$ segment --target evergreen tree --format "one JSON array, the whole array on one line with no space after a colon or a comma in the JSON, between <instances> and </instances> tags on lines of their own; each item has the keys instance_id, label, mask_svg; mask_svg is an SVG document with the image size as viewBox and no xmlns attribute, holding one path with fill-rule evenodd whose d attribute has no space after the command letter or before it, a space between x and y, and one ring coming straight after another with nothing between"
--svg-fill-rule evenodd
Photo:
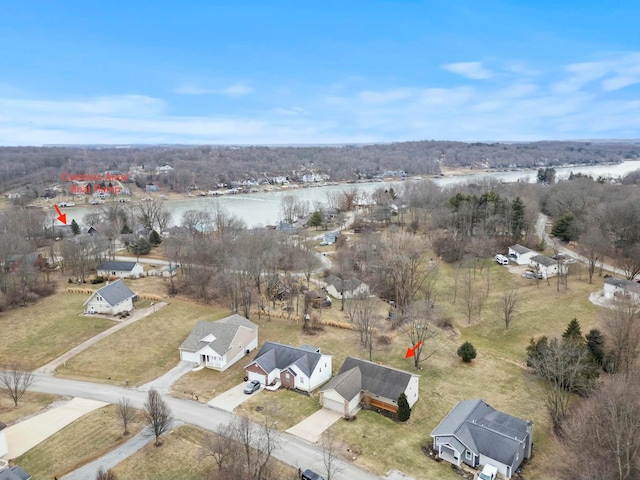
<instances>
[{"instance_id":1,"label":"evergreen tree","mask_svg":"<svg viewBox=\"0 0 640 480\"><path fill-rule=\"evenodd\" d=\"M149 241L152 245L157 246L161 244L162 243L162 239L156 230L152 230L149 236Z\"/></svg>"},{"instance_id":2,"label":"evergreen tree","mask_svg":"<svg viewBox=\"0 0 640 480\"><path fill-rule=\"evenodd\" d=\"M527 351L527 366L531 367L536 364L536 362L542 358L548 348L548 339L545 335L536 339L531 336L529 344L526 349Z\"/></svg>"},{"instance_id":3,"label":"evergreen tree","mask_svg":"<svg viewBox=\"0 0 640 480\"><path fill-rule=\"evenodd\" d=\"M78 235L80 232L80 228L78 224L74 218L71 223L71 230L74 235Z\"/></svg>"},{"instance_id":4,"label":"evergreen tree","mask_svg":"<svg viewBox=\"0 0 640 480\"><path fill-rule=\"evenodd\" d=\"M125 222L122 227L120 233L123 234L129 234L133 233L131 229L126 222Z\"/></svg>"},{"instance_id":5,"label":"evergreen tree","mask_svg":"<svg viewBox=\"0 0 640 480\"><path fill-rule=\"evenodd\" d=\"M518 196L513 201L511 205L512 214L511 223L511 230L515 241L517 242L521 239L522 232L525 226L525 205L521 198Z\"/></svg>"},{"instance_id":6,"label":"evergreen tree","mask_svg":"<svg viewBox=\"0 0 640 480\"><path fill-rule=\"evenodd\" d=\"M309 222L309 226L317 228L320 227L323 223L323 217L321 212L319 211L315 211L310 218Z\"/></svg>"},{"instance_id":7,"label":"evergreen tree","mask_svg":"<svg viewBox=\"0 0 640 480\"><path fill-rule=\"evenodd\" d=\"M411 414L411 410L405 393L402 393L398 399L397 403L398 405L398 410L397 414L398 416L398 420L402 422L409 420Z\"/></svg>"},{"instance_id":8,"label":"evergreen tree","mask_svg":"<svg viewBox=\"0 0 640 480\"><path fill-rule=\"evenodd\" d=\"M604 338L601 332L597 329L592 329L586 336L586 345L594 361L599 365L603 365L605 355L604 350Z\"/></svg>"},{"instance_id":9,"label":"evergreen tree","mask_svg":"<svg viewBox=\"0 0 640 480\"><path fill-rule=\"evenodd\" d=\"M582 343L584 340L581 332L581 328L578 320L574 317L568 324L566 329L562 335L562 339L566 342Z\"/></svg>"},{"instance_id":10,"label":"evergreen tree","mask_svg":"<svg viewBox=\"0 0 640 480\"><path fill-rule=\"evenodd\" d=\"M151 249L151 245L149 241L145 238L141 238L131 243L128 247L132 253L136 254L138 260L140 255L144 255L149 253Z\"/></svg>"},{"instance_id":11,"label":"evergreen tree","mask_svg":"<svg viewBox=\"0 0 640 480\"><path fill-rule=\"evenodd\" d=\"M558 219L554 224L551 231L552 235L559 238L564 241L571 241L576 239L580 236L580 231L578 223L573 214L569 212Z\"/></svg>"},{"instance_id":12,"label":"evergreen tree","mask_svg":"<svg viewBox=\"0 0 640 480\"><path fill-rule=\"evenodd\" d=\"M464 361L462 362L468 363L472 361L472 360L476 358L477 354L475 347L469 342L465 342L459 347L457 351L457 355Z\"/></svg>"}]
</instances>

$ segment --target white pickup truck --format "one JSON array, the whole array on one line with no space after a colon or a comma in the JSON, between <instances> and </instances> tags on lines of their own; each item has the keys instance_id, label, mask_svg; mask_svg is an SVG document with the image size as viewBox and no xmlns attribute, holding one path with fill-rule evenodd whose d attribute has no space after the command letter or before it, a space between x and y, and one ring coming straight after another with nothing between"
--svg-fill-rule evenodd
<instances>
[{"instance_id":1,"label":"white pickup truck","mask_svg":"<svg viewBox=\"0 0 640 480\"><path fill-rule=\"evenodd\" d=\"M489 464L486 464L481 472L478 476L478 480L495 480L497 477L498 471L497 467L494 466Z\"/></svg>"}]
</instances>

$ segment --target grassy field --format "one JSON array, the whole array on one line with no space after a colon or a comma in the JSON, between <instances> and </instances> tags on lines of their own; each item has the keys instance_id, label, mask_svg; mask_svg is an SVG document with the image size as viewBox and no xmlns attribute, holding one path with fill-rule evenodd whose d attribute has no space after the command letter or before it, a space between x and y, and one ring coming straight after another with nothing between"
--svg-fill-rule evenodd
<instances>
[{"instance_id":1,"label":"grassy field","mask_svg":"<svg viewBox=\"0 0 640 480\"><path fill-rule=\"evenodd\" d=\"M27 391L20 400L17 407L14 406L14 402L9 397L3 393L0 397L0 420L7 425L11 425L25 418L40 412L57 399L58 397L54 395L33 392Z\"/></svg>"},{"instance_id":2,"label":"grassy field","mask_svg":"<svg viewBox=\"0 0 640 480\"><path fill-rule=\"evenodd\" d=\"M0 366L18 362L26 368L31 369L42 366L80 343L114 325L112 321L96 317L82 317L83 304L89 296L81 294L71 294L59 289L59 293L31 305L0 314L0 331L8 333L0 337Z\"/></svg>"},{"instance_id":3,"label":"grassy field","mask_svg":"<svg viewBox=\"0 0 640 480\"><path fill-rule=\"evenodd\" d=\"M139 385L158 377L176 365L179 360L178 347L190 332L197 320L215 320L228 315L228 311L218 308L200 305L179 300L175 300L167 306L106 338L68 361L65 367L58 368L56 374L62 377L122 385L128 379L131 386Z\"/></svg>"},{"instance_id":4,"label":"grassy field","mask_svg":"<svg viewBox=\"0 0 640 480\"><path fill-rule=\"evenodd\" d=\"M205 437L209 433L192 426L184 425L163 436L163 443L162 447L156 447L151 443L115 467L114 471L121 479L158 480L176 480L208 478L212 480L218 480L216 476L207 477L209 471L215 472L216 466L212 458L203 456L201 446ZM297 478L297 472L292 468L277 462L277 467L280 473L278 477L283 480L293 480Z\"/></svg>"},{"instance_id":5,"label":"grassy field","mask_svg":"<svg viewBox=\"0 0 640 480\"><path fill-rule=\"evenodd\" d=\"M41 479L61 478L65 474L83 465L100 457L140 431L143 426L139 421L129 425L130 436L122 436L122 425L114 405L109 405L85 415L47 439L14 461L31 474L34 480Z\"/></svg>"}]
</instances>

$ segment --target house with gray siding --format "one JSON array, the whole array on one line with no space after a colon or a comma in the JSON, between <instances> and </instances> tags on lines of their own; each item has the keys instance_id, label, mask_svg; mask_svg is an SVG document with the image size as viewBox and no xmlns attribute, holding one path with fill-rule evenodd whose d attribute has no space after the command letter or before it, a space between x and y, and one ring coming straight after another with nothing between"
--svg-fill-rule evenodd
<instances>
[{"instance_id":1,"label":"house with gray siding","mask_svg":"<svg viewBox=\"0 0 640 480\"><path fill-rule=\"evenodd\" d=\"M501 474L510 479L523 461L531 457L532 451L532 438L533 422L524 420L496 410L480 399L460 401L430 434L433 439L433 448L437 451L440 458L458 466L464 463L472 467L477 467L487 464L495 466Z\"/></svg>"},{"instance_id":2,"label":"house with gray siding","mask_svg":"<svg viewBox=\"0 0 640 480\"><path fill-rule=\"evenodd\" d=\"M180 359L220 371L225 370L257 348L258 342L258 325L239 314L235 314L214 322L208 321L199 321L194 327L192 331L179 347Z\"/></svg>"},{"instance_id":3,"label":"house with gray siding","mask_svg":"<svg viewBox=\"0 0 640 480\"><path fill-rule=\"evenodd\" d=\"M365 360L347 357L338 374L325 385L320 391L320 402L322 406L339 412L346 417L353 416L358 410L361 403L387 411L396 413L398 408L397 402L401 394L405 394L410 407L417 403L419 391L419 376L397 369Z\"/></svg>"},{"instance_id":4,"label":"house with gray siding","mask_svg":"<svg viewBox=\"0 0 640 480\"><path fill-rule=\"evenodd\" d=\"M133 301L137 296L121 279L113 282L107 282L107 285L95 291L84 304L85 308L85 313L92 314L100 314L115 315L124 312L128 312L133 310Z\"/></svg>"}]
</instances>

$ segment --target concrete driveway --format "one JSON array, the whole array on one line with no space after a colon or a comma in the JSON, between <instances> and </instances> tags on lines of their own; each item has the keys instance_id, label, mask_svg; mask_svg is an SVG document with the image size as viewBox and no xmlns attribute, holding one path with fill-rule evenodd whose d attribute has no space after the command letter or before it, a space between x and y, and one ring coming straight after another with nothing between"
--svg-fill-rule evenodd
<instances>
[{"instance_id":1,"label":"concrete driveway","mask_svg":"<svg viewBox=\"0 0 640 480\"><path fill-rule=\"evenodd\" d=\"M326 408L322 408L294 426L286 430L286 432L313 443L317 443L323 433L327 429L343 416L340 413Z\"/></svg>"},{"instance_id":2,"label":"concrete driveway","mask_svg":"<svg viewBox=\"0 0 640 480\"><path fill-rule=\"evenodd\" d=\"M75 397L63 405L49 409L44 412L5 429L8 451L4 459L14 459L25 453L38 444L84 415L108 404L104 402Z\"/></svg>"},{"instance_id":3,"label":"concrete driveway","mask_svg":"<svg viewBox=\"0 0 640 480\"><path fill-rule=\"evenodd\" d=\"M243 391L248 382L242 382L242 383L232 388L210 400L207 404L212 407L218 408L223 410L231 412L242 403L257 395L264 389L264 385L261 385L259 390L249 395L244 393Z\"/></svg>"}]
</instances>

